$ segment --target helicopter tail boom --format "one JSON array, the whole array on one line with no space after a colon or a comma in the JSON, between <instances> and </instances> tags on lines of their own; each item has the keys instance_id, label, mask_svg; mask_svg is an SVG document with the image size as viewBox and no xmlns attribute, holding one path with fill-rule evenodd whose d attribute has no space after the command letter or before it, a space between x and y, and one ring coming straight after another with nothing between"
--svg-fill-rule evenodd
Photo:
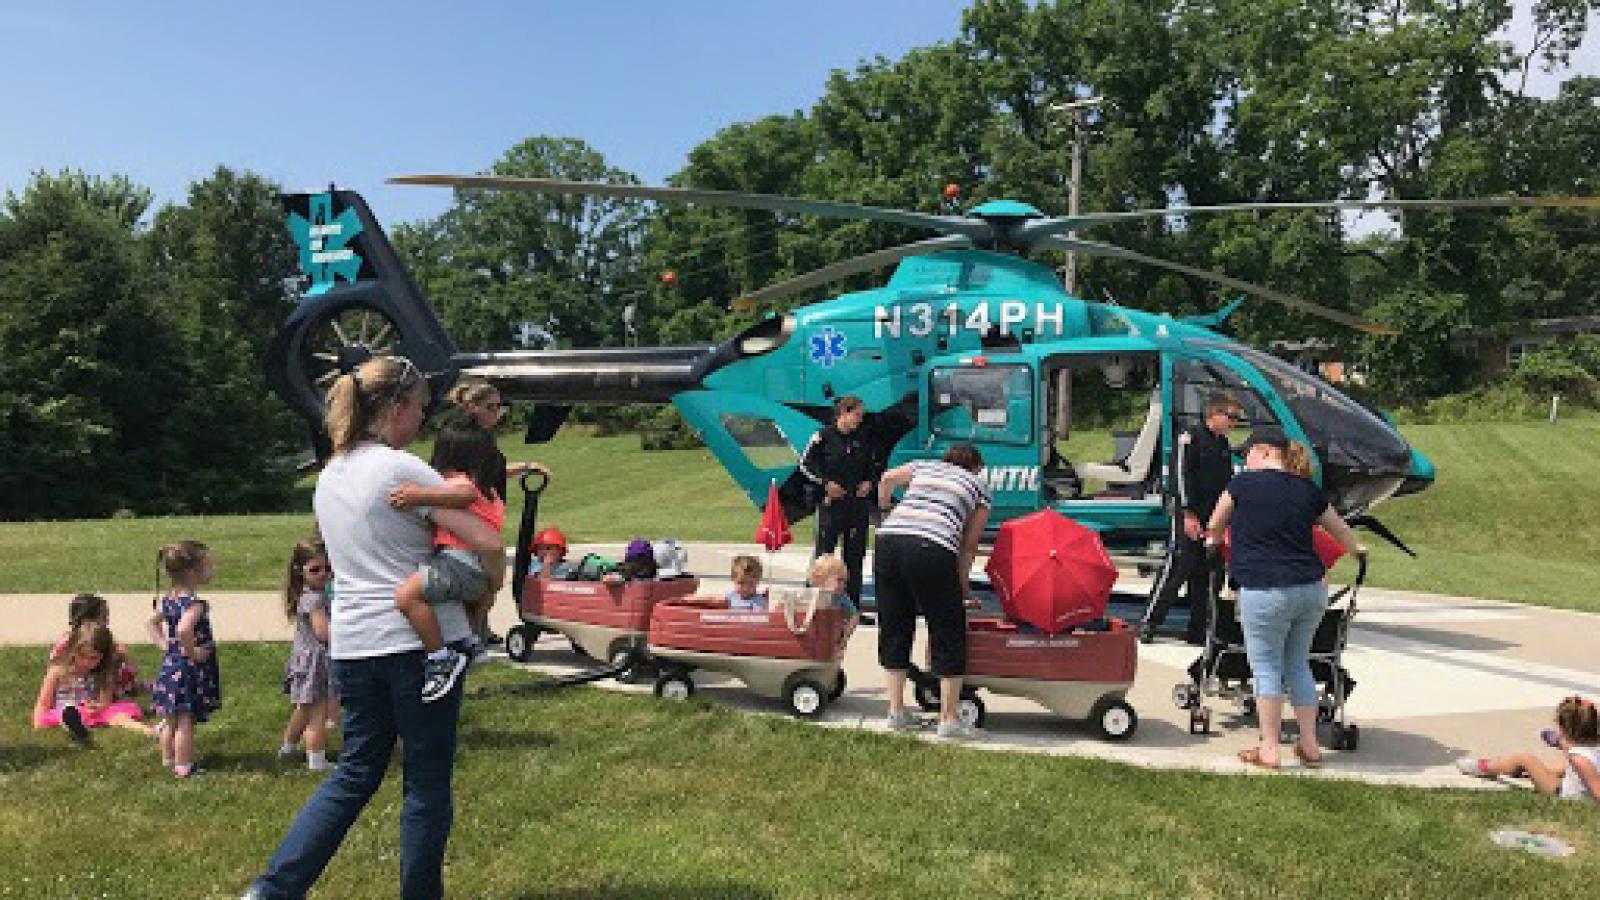
<instances>
[{"instance_id":1,"label":"helicopter tail boom","mask_svg":"<svg viewBox=\"0 0 1600 900\"><path fill-rule=\"evenodd\" d=\"M638 347L455 354L454 360L462 375L481 377L494 385L504 397L541 404L594 405L670 402L674 395L700 386L700 367L716 351L713 345L694 346Z\"/></svg>"}]
</instances>

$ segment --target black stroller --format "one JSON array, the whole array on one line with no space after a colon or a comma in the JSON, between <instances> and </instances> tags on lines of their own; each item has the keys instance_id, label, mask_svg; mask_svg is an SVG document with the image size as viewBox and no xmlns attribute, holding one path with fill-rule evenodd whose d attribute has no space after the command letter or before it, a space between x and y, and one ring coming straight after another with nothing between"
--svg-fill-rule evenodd
<instances>
[{"instance_id":1,"label":"black stroller","mask_svg":"<svg viewBox=\"0 0 1600 900\"><path fill-rule=\"evenodd\" d=\"M1226 575L1218 574L1209 591L1210 613L1204 650L1189 668L1190 681L1175 685L1172 698L1179 709L1188 709L1190 734L1211 734L1213 713L1204 702L1209 696L1232 702L1246 715L1254 715L1255 703L1251 672L1234 603L1222 598ZM1343 663L1350 624L1357 612L1357 597L1366 577L1367 559L1360 556L1355 580L1332 593L1325 614L1315 633L1310 654L1311 671L1319 687L1319 720L1330 723L1330 745L1334 750L1355 751L1359 742L1359 727L1348 722L1347 701L1356 684Z\"/></svg>"}]
</instances>

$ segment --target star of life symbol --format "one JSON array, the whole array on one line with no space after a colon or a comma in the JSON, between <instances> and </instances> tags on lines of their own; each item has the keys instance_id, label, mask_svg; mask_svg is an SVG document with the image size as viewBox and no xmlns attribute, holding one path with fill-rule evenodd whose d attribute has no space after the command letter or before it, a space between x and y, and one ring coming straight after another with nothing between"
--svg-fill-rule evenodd
<instances>
[{"instance_id":1,"label":"star of life symbol","mask_svg":"<svg viewBox=\"0 0 1600 900\"><path fill-rule=\"evenodd\" d=\"M809 342L811 361L819 363L825 368L831 368L835 361L843 358L846 352L846 336L836 331L830 326L826 326L820 332L811 336Z\"/></svg>"},{"instance_id":2,"label":"star of life symbol","mask_svg":"<svg viewBox=\"0 0 1600 900\"><path fill-rule=\"evenodd\" d=\"M330 289L339 277L351 283L357 280L363 259L346 245L363 229L355 209L348 207L335 217L332 213L333 198L331 192L309 196L309 219L296 213L289 214L288 226L300 251L300 267L311 278L311 286L306 292L307 296L319 295Z\"/></svg>"}]
</instances>

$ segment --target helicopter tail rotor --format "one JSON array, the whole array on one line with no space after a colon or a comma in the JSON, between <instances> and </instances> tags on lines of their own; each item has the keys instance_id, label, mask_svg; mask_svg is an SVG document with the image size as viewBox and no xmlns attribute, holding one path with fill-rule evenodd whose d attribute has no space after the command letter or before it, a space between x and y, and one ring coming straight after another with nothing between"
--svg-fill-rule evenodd
<instances>
[{"instance_id":1,"label":"helicopter tail rotor","mask_svg":"<svg viewBox=\"0 0 1600 900\"><path fill-rule=\"evenodd\" d=\"M359 193L331 189L326 192L285 195L281 199L299 250L301 267L310 282L298 306L272 340L265 359L267 383L308 424L317 458L325 459L330 447L323 425L326 393L336 378L375 356L404 356L428 376L434 406L441 402L456 376L455 347Z\"/></svg>"}]
</instances>

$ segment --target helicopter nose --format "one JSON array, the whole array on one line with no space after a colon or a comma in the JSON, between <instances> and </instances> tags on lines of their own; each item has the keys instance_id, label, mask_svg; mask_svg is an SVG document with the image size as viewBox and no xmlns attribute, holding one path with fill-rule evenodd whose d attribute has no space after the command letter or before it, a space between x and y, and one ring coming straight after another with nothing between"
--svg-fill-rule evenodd
<instances>
[{"instance_id":1,"label":"helicopter nose","mask_svg":"<svg viewBox=\"0 0 1600 900\"><path fill-rule=\"evenodd\" d=\"M1435 482L1435 468L1429 459L1413 447L1411 454L1410 464L1403 481L1395 493L1396 496L1418 493L1430 487Z\"/></svg>"}]
</instances>

